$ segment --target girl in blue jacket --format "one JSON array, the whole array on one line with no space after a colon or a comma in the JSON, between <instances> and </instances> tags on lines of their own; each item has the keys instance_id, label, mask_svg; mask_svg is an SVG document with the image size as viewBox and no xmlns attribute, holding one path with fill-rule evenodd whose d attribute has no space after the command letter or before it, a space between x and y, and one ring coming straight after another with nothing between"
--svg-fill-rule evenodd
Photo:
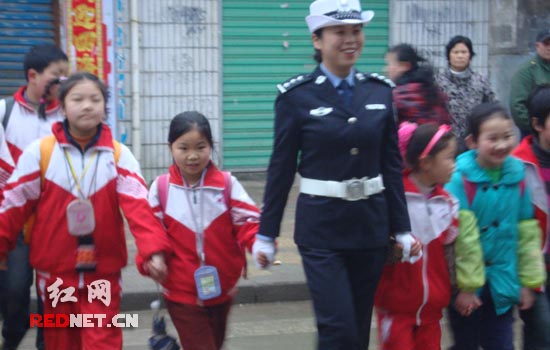
<instances>
[{"instance_id":1,"label":"girl in blue jacket","mask_svg":"<svg viewBox=\"0 0 550 350\"><path fill-rule=\"evenodd\" d=\"M538 223L535 219L529 192L524 190L524 167L521 161L510 156L516 142L513 121L504 108L496 102L482 104L474 108L468 118L469 132L466 142L470 150L460 155L457 160L457 168L446 189L459 199L459 234L456 241L456 265L458 294L450 311L450 319L455 341L455 350L477 350L479 346L486 350L513 350L513 306L517 304L522 310L532 307L534 296L533 289L544 284L544 271L540 243L541 235ZM470 237L466 242L464 237Z\"/></svg>"}]
</instances>

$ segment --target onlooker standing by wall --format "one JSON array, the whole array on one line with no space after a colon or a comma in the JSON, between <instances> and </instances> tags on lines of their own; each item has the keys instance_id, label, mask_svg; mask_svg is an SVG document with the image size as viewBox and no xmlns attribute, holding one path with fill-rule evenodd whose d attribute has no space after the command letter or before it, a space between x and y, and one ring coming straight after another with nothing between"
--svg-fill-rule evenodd
<instances>
[{"instance_id":1,"label":"onlooker standing by wall","mask_svg":"<svg viewBox=\"0 0 550 350\"><path fill-rule=\"evenodd\" d=\"M463 153L467 148L464 141L468 129L466 119L473 107L483 102L489 102L495 100L495 94L492 90L488 81L484 76L477 72L472 70L470 66L471 61L475 54L471 40L467 37L458 35L450 39L446 47L446 55L448 62L448 67L437 75L436 79L439 86L448 97L448 106L452 119L452 127L457 139L457 153Z\"/></svg>"},{"instance_id":2,"label":"onlooker standing by wall","mask_svg":"<svg viewBox=\"0 0 550 350\"><path fill-rule=\"evenodd\" d=\"M520 129L523 136L530 134L531 131L527 109L527 99L532 90L538 85L550 83L550 28L541 30L537 35L535 44L536 52L535 57L524 63L514 75L511 82L510 107L512 115L516 124Z\"/></svg>"}]
</instances>

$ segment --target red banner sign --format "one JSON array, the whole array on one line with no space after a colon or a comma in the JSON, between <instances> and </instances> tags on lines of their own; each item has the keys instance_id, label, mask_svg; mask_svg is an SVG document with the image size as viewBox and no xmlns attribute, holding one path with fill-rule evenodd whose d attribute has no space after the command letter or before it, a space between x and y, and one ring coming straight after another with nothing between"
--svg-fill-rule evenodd
<instances>
[{"instance_id":1,"label":"red banner sign","mask_svg":"<svg viewBox=\"0 0 550 350\"><path fill-rule=\"evenodd\" d=\"M67 0L67 43L69 48L68 52L72 59L71 60L76 66L76 71L87 71L96 75L107 83L110 70L110 66L106 56L108 43L105 34L105 26L102 21L102 0Z\"/></svg>"}]
</instances>

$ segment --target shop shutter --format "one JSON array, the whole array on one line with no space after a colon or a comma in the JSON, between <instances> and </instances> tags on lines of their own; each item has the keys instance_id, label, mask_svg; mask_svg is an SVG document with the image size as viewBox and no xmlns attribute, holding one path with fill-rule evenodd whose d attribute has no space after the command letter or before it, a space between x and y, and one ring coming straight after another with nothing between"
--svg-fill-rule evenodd
<instances>
[{"instance_id":1,"label":"shop shutter","mask_svg":"<svg viewBox=\"0 0 550 350\"><path fill-rule=\"evenodd\" d=\"M23 70L23 60L30 47L38 44L51 43L55 43L55 32L52 0L0 0L0 97L7 96L13 94L19 86L25 84L25 78Z\"/></svg>"},{"instance_id":2,"label":"shop shutter","mask_svg":"<svg viewBox=\"0 0 550 350\"><path fill-rule=\"evenodd\" d=\"M278 92L276 85L295 75L311 71L315 66L312 56L313 49L305 20L311 1L297 0L280 1L266 0L224 0L222 5L223 59L223 168L246 171L266 169L272 149L273 137L273 104ZM387 49L389 40L388 23L388 0L370 0L362 2L366 9L375 11L375 18L365 29L365 47L358 67L360 70L381 73L384 65L384 54Z\"/></svg>"}]
</instances>

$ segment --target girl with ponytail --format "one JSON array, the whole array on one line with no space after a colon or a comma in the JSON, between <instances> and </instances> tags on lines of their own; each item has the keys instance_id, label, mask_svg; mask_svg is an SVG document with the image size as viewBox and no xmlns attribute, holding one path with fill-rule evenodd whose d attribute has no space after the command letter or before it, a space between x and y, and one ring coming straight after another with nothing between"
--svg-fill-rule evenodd
<instances>
[{"instance_id":1,"label":"girl with ponytail","mask_svg":"<svg viewBox=\"0 0 550 350\"><path fill-rule=\"evenodd\" d=\"M451 120L446 105L446 96L439 89L436 84L432 67L428 64L427 60L418 54L414 47L408 44L400 44L390 48L387 53L385 58L386 62L386 72L389 78L395 82L396 86L393 92L394 103L397 110L397 115L399 122L407 121L422 124L429 122L439 124L450 124Z\"/></svg>"}]
</instances>

